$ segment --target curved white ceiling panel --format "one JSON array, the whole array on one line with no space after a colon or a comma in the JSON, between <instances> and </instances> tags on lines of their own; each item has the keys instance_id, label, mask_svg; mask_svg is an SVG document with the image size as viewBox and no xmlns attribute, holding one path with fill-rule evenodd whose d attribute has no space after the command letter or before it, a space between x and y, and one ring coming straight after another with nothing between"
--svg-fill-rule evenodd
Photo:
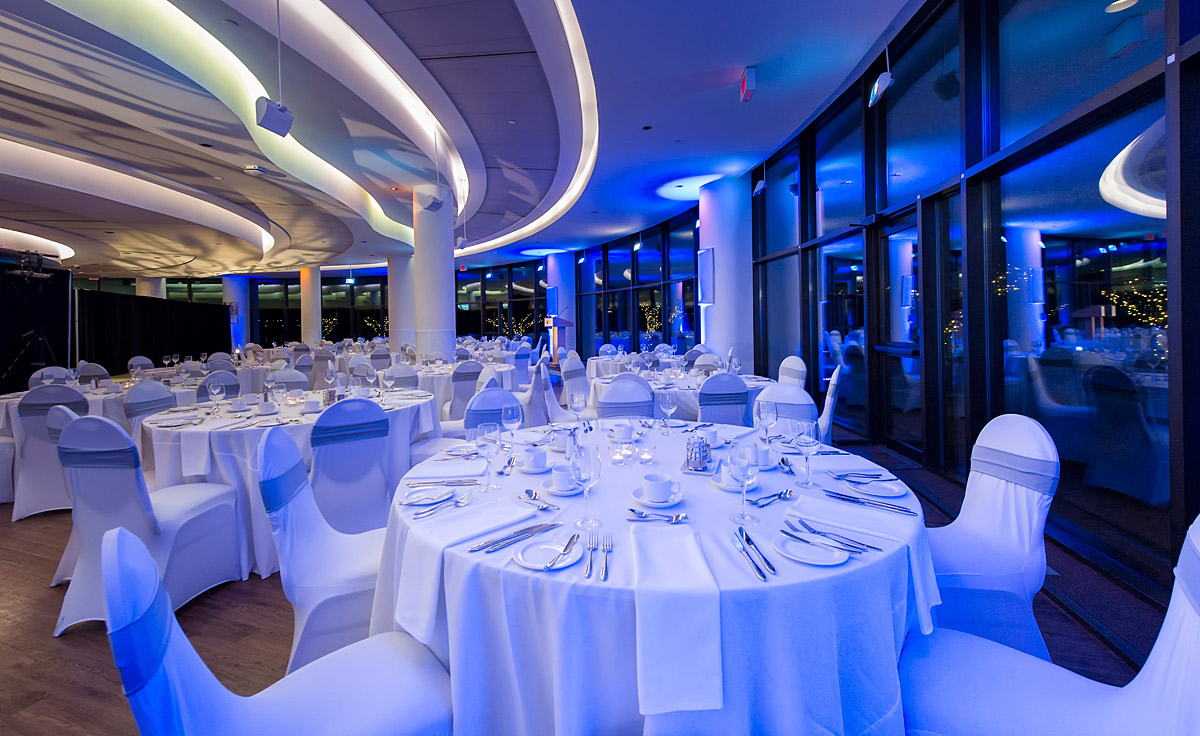
<instances>
[{"instance_id":1,"label":"curved white ceiling panel","mask_svg":"<svg viewBox=\"0 0 1200 736\"><path fill-rule=\"evenodd\" d=\"M1102 198L1110 204L1128 212L1157 219L1167 219L1167 208L1165 186L1165 118L1160 118L1119 153L1106 167L1099 182L1099 190Z\"/></svg>"}]
</instances>

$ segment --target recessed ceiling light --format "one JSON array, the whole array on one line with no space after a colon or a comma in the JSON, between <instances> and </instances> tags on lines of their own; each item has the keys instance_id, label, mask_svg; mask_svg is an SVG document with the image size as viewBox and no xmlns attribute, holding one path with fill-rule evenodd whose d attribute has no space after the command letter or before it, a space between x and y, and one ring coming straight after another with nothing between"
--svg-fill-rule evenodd
<instances>
[{"instance_id":1,"label":"recessed ceiling light","mask_svg":"<svg viewBox=\"0 0 1200 736\"><path fill-rule=\"evenodd\" d=\"M1105 13L1117 13L1135 6L1140 0L1113 0L1105 9Z\"/></svg>"},{"instance_id":2,"label":"recessed ceiling light","mask_svg":"<svg viewBox=\"0 0 1200 736\"><path fill-rule=\"evenodd\" d=\"M238 28L239 24L236 20L230 19L223 19L223 23L233 28Z\"/></svg>"},{"instance_id":3,"label":"recessed ceiling light","mask_svg":"<svg viewBox=\"0 0 1200 736\"><path fill-rule=\"evenodd\" d=\"M202 143L204 142L197 144L201 147L209 148L213 147L211 143Z\"/></svg>"},{"instance_id":4,"label":"recessed ceiling light","mask_svg":"<svg viewBox=\"0 0 1200 736\"><path fill-rule=\"evenodd\" d=\"M643 127L642 125L642 130L651 130L652 128L652 126L648 125L644 125Z\"/></svg>"},{"instance_id":5,"label":"recessed ceiling light","mask_svg":"<svg viewBox=\"0 0 1200 736\"><path fill-rule=\"evenodd\" d=\"M221 180L224 179L220 176L214 176L213 179L216 180Z\"/></svg>"},{"instance_id":6,"label":"recessed ceiling light","mask_svg":"<svg viewBox=\"0 0 1200 736\"><path fill-rule=\"evenodd\" d=\"M517 123L517 121L513 119L510 119L506 122L510 125L516 125Z\"/></svg>"},{"instance_id":7,"label":"recessed ceiling light","mask_svg":"<svg viewBox=\"0 0 1200 736\"><path fill-rule=\"evenodd\" d=\"M535 257L542 257L566 252L565 250L557 248L550 247L546 248L533 248L522 250L520 254Z\"/></svg>"}]
</instances>

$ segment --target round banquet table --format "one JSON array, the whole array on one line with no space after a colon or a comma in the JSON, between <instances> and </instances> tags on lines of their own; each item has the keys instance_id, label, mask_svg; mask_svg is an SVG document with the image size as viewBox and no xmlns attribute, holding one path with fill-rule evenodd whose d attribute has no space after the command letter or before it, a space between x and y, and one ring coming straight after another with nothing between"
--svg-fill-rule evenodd
<instances>
[{"instance_id":1,"label":"round banquet table","mask_svg":"<svg viewBox=\"0 0 1200 736\"><path fill-rule=\"evenodd\" d=\"M278 556L259 490L257 450L260 437L265 430L280 423L299 445L307 468L312 463L311 432L319 413L302 413L300 405L286 406L274 417L258 417L253 411L230 416L227 403L221 417L182 413L159 413L143 419L143 431L148 433L153 445L157 487L205 481L231 485L238 490L239 508L247 534L247 546L242 550L244 571L253 570L265 578L279 569ZM389 421L389 450L386 458L388 483L394 485L409 468L410 446L414 440L441 436L441 427L431 394L413 390L394 390L381 402ZM190 419L204 419L197 425L176 426ZM320 398L320 392L306 392L307 398Z\"/></svg>"},{"instance_id":2,"label":"round banquet table","mask_svg":"<svg viewBox=\"0 0 1200 736\"><path fill-rule=\"evenodd\" d=\"M452 377L454 366L448 365L440 369L435 367L426 367L418 370L418 387L422 390L433 394L439 411L453 396L453 382ZM485 367L491 367L495 372L500 386L510 391L516 391L514 366L502 363L490 363Z\"/></svg>"},{"instance_id":3,"label":"round banquet table","mask_svg":"<svg viewBox=\"0 0 1200 736\"><path fill-rule=\"evenodd\" d=\"M695 422L699 416L699 389L704 378L696 374L690 374L669 386L651 380L651 386L655 392L655 405L654 410L656 418L666 418L659 406L659 394L669 390L675 393L677 408L671 418ZM754 403L759 393L768 386L774 383L772 379L750 375L740 376L747 383L748 399L745 420L745 426L753 426ZM589 407L595 410L600 395L612 382L612 378L598 378L589 382L590 386ZM814 402L812 420L818 418Z\"/></svg>"},{"instance_id":4,"label":"round banquet table","mask_svg":"<svg viewBox=\"0 0 1200 736\"><path fill-rule=\"evenodd\" d=\"M608 376L612 376L624 371L624 367L618 357L614 355L612 356L597 356L588 358L586 366L586 374L589 379L594 379Z\"/></svg>"},{"instance_id":5,"label":"round banquet table","mask_svg":"<svg viewBox=\"0 0 1200 736\"><path fill-rule=\"evenodd\" d=\"M542 496L563 509L539 511L514 499L524 488L540 488L547 475L500 476L500 491L474 495L468 504L421 520L413 519L417 507L392 504L376 591L371 633L403 629L427 645L450 672L456 734L535 733L580 734L739 733L904 734L897 664L908 631L932 631L931 608L940 602L919 501L904 487L904 496L887 499L916 511L913 517L826 499L821 490L801 490L795 499L752 510L762 523L747 530L779 572L760 583L729 539L740 496L714 487L709 478L681 472L685 435L662 436L657 426L638 441L657 446L651 465L606 466L591 498L591 513L613 539L608 581L584 577L585 561L548 573L518 566L513 553L535 542L565 543L584 507L583 497ZM880 547L835 566L814 566L786 558L772 546L784 521L797 512L814 525ZM647 472L666 473L681 484L684 499L670 511L688 513L686 524L629 523L629 507L641 508L630 494ZM822 470L879 469L864 458L841 453L813 457L814 480L826 489L847 490ZM563 526L493 554L467 551L470 546L536 523L563 521ZM792 487L797 478L765 471L751 497ZM583 440L608 449L603 427ZM744 435L748 429L721 425L721 437ZM794 456L798 474L803 475L803 459ZM414 476L436 459L414 467Z\"/></svg>"},{"instance_id":6,"label":"round banquet table","mask_svg":"<svg viewBox=\"0 0 1200 736\"><path fill-rule=\"evenodd\" d=\"M128 428L128 421L125 414L124 405L125 391L118 386L115 393L95 393L82 386L78 388L83 393L89 404L89 415L107 417ZM13 421L19 401L28 392L18 392L0 396L0 436L13 436ZM193 405L196 400L196 387L172 386L171 390L175 397L177 406Z\"/></svg>"}]
</instances>

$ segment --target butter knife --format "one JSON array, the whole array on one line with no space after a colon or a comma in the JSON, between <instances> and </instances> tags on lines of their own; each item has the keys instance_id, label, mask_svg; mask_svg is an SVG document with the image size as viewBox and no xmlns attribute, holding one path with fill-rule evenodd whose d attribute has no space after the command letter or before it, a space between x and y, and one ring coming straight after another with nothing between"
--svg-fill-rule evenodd
<instances>
[{"instance_id":1,"label":"butter knife","mask_svg":"<svg viewBox=\"0 0 1200 736\"><path fill-rule=\"evenodd\" d=\"M562 524L557 522L550 525L545 529L541 529L530 533L521 535L493 545L484 549L484 553L491 553L521 541L525 541L533 536L557 527Z\"/></svg>"},{"instance_id":2,"label":"butter knife","mask_svg":"<svg viewBox=\"0 0 1200 736\"><path fill-rule=\"evenodd\" d=\"M905 507L872 500L864 499L853 496L841 494L826 490L826 495L836 500L879 509L910 516L918 516L917 513Z\"/></svg>"},{"instance_id":3,"label":"butter knife","mask_svg":"<svg viewBox=\"0 0 1200 736\"><path fill-rule=\"evenodd\" d=\"M749 536L746 532L743 527L739 527L739 531L742 541L756 553L768 571L772 574L777 574L777 570L769 560L765 556L755 542Z\"/></svg>"},{"instance_id":4,"label":"butter knife","mask_svg":"<svg viewBox=\"0 0 1200 736\"><path fill-rule=\"evenodd\" d=\"M761 581L766 582L766 576L762 570L752 557L738 536L736 532L731 531L730 536L733 541L734 545L742 554L751 567L757 578Z\"/></svg>"},{"instance_id":5,"label":"butter knife","mask_svg":"<svg viewBox=\"0 0 1200 736\"><path fill-rule=\"evenodd\" d=\"M542 528L547 524L536 524L482 542L470 547L468 551L473 552L480 551L487 547L518 535L529 533Z\"/></svg>"},{"instance_id":6,"label":"butter knife","mask_svg":"<svg viewBox=\"0 0 1200 736\"><path fill-rule=\"evenodd\" d=\"M832 539L828 543L820 542L805 538L781 529L780 532L783 536L792 540L813 546L839 551L843 551L852 554L861 554L863 550L855 548L854 549L836 544Z\"/></svg>"},{"instance_id":7,"label":"butter knife","mask_svg":"<svg viewBox=\"0 0 1200 736\"><path fill-rule=\"evenodd\" d=\"M431 486L457 486L478 485L479 481L475 479L447 479L443 480L428 480L406 481L406 485L411 488Z\"/></svg>"},{"instance_id":8,"label":"butter knife","mask_svg":"<svg viewBox=\"0 0 1200 736\"><path fill-rule=\"evenodd\" d=\"M552 569L559 559L568 554L578 540L578 533L574 533L568 540L563 547L548 564L543 567L544 572Z\"/></svg>"}]
</instances>

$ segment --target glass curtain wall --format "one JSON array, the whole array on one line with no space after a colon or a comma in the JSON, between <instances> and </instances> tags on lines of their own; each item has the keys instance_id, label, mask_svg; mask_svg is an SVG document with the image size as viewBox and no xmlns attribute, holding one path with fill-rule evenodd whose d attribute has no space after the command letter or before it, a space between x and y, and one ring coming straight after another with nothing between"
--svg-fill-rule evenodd
<instances>
[{"instance_id":1,"label":"glass curtain wall","mask_svg":"<svg viewBox=\"0 0 1200 736\"><path fill-rule=\"evenodd\" d=\"M814 321L812 330L817 346L817 371L810 370L808 384L826 397L822 401L834 400L833 418L841 425L859 432L866 432L867 419L866 300L865 244L861 232L805 250L809 262L809 293L815 299L809 311ZM839 373L836 394L828 390L835 371Z\"/></svg>"},{"instance_id":2,"label":"glass curtain wall","mask_svg":"<svg viewBox=\"0 0 1200 736\"><path fill-rule=\"evenodd\" d=\"M456 329L459 336L494 337L502 335L511 338L517 335L529 336L535 344L546 333L542 324L546 314L545 299L545 263L539 260L508 265L468 269L456 271Z\"/></svg>"}]
</instances>

